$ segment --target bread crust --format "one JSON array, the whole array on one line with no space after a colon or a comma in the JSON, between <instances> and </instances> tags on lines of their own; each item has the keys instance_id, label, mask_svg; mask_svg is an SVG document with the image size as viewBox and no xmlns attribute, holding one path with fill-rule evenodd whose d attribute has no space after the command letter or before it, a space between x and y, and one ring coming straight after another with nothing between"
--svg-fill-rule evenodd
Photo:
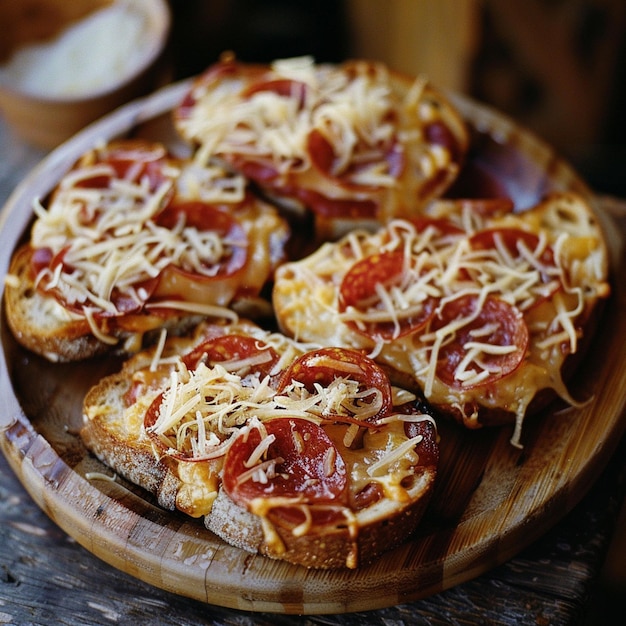
<instances>
[{"instance_id":1,"label":"bread crust","mask_svg":"<svg viewBox=\"0 0 626 626\"><path fill-rule=\"evenodd\" d=\"M531 209L521 214L507 213L487 220L487 228L541 228L551 233L551 240L556 247L560 234L572 230L571 244L564 243L560 253L567 260L565 276L575 288L580 290L580 308L572 322L573 331L577 336L577 350L565 358L557 349L549 352L558 368L551 367L547 360L544 373L539 349L543 309L554 314L550 304L539 304L529 310L529 318L538 330L537 339L531 339L528 350L517 369L487 387L476 387L476 392L455 389L437 380L432 384L437 393L426 394L428 402L442 415L470 428L516 424L517 428L512 440L518 446L522 417L538 412L557 396L575 404L564 384L584 354L586 345L591 341L602 303L610 291L608 280L608 255L603 233L590 205L582 197L572 193L555 193L547 197ZM377 361L384 367L395 383L406 388L425 391L426 377L418 372L428 365L424 358L415 365L419 348L423 351L421 333L429 334L427 328L377 346L372 338L341 321L339 310L339 293L343 278L356 261L352 258L350 239L343 239L334 244L329 243L304 260L283 265L277 272L273 295L273 303L279 326L286 334L303 340L355 347L375 352ZM385 231L381 229L377 234L355 233L356 248L363 246L365 256L374 254L383 248L380 238ZM443 201L434 205L432 219L446 218L458 211L460 204L453 201ZM542 383L530 397L522 396L529 387L524 376L527 364L532 362L533 376L540 376ZM519 397L528 402L517 409Z\"/></svg>"},{"instance_id":2,"label":"bread crust","mask_svg":"<svg viewBox=\"0 0 626 626\"><path fill-rule=\"evenodd\" d=\"M87 448L100 460L126 479L156 496L159 505L169 510L175 510L176 497L181 482L166 460L159 460L154 451L148 438L141 435L141 431L129 428L120 419L115 419L123 409L123 398L131 386L132 371L144 363L143 359L124 366L121 372L107 377L87 393L84 402L89 417L85 419L80 432L80 437Z\"/></svg>"},{"instance_id":3,"label":"bread crust","mask_svg":"<svg viewBox=\"0 0 626 626\"><path fill-rule=\"evenodd\" d=\"M131 404L125 398L132 388L134 375L150 368L154 355L154 349L139 353L125 362L121 371L104 378L87 393L84 403L84 422L80 435L87 448L103 462L124 477L155 495L160 505L170 510L179 509L188 514L204 517L204 526L228 543L244 550L308 567L321 568L352 568L364 565L403 541L415 530L428 504L435 483L438 460L438 444L435 425L430 419L418 428L423 434L416 446L420 460L405 485L406 497L399 499L380 496L354 512L354 519L327 527L313 527L303 534L293 532L293 526L253 513L234 502L220 483L205 484L200 462L188 462L156 450L144 429L144 417L148 408L167 380L167 372L162 372L152 380L154 387L143 391ZM173 338L166 343L164 355L185 354L205 338L249 331L255 326L244 321L241 325L219 325L203 324L188 338ZM220 461L212 465L209 473L213 477L224 471ZM207 511L207 491L216 487ZM190 479L186 473L191 467L195 475ZM202 502L193 502L196 497Z\"/></svg>"},{"instance_id":4,"label":"bread crust","mask_svg":"<svg viewBox=\"0 0 626 626\"><path fill-rule=\"evenodd\" d=\"M416 482L410 503L397 507L389 506L387 511L366 522L359 523L358 532L354 537L348 527L337 528L315 535L295 536L290 529L277 525L271 525L278 538L269 541L260 518L234 503L222 488L219 492L210 515L205 518L206 527L232 545L251 553L258 553L273 559L282 560L309 568L324 569L354 568L366 566L382 554L405 542L418 527L430 500L436 477L436 470L432 466L424 469Z\"/></svg>"},{"instance_id":5,"label":"bread crust","mask_svg":"<svg viewBox=\"0 0 626 626\"><path fill-rule=\"evenodd\" d=\"M73 314L62 306L52 297L48 297L36 288L31 265L33 250L29 244L24 244L17 249L11 259L8 273L13 278L5 282L5 308L8 325L16 339L21 345L53 362L68 362L87 359L106 353L119 354L131 354L153 341L156 334L162 329L182 334L194 327L204 318L200 315L178 314L171 312L166 315L136 315L127 317L125 323L131 330L115 325L107 329L110 336L117 339L117 344L105 343L93 335L90 325L84 317Z\"/></svg>"},{"instance_id":6,"label":"bread crust","mask_svg":"<svg viewBox=\"0 0 626 626\"><path fill-rule=\"evenodd\" d=\"M51 304L36 288L30 267L32 252L30 245L24 244L14 254L10 262L9 275L16 278L16 281L7 281L5 285L5 308L8 324L18 342L26 348L47 358L52 361L67 361L95 356L105 350L107 347L90 334L88 324L85 319L72 319L67 316L65 320L61 320L54 316L45 314Z\"/></svg>"}]
</instances>

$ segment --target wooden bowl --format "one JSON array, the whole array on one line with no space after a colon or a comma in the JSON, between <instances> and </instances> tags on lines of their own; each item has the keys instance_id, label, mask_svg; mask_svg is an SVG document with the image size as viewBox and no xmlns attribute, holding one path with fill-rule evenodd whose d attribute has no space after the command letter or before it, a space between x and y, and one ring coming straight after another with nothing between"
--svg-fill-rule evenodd
<instances>
[{"instance_id":1,"label":"wooden bowl","mask_svg":"<svg viewBox=\"0 0 626 626\"><path fill-rule=\"evenodd\" d=\"M66 92L54 89L53 81L40 81L34 88L32 83L25 87L20 74L7 72L0 74L0 110L9 124L24 140L43 148L53 148L93 121L123 104L154 89L169 34L171 15L166 0L136 0L125 5L142 19L142 44L134 55L132 65L117 67L113 80L85 85L78 81ZM0 46L0 61L6 68L13 54L29 45L51 45L51 38L59 36L64 29L88 18L93 11L114 5L117 0L31 0L26 8L23 4L0 0L0 20L11 35ZM85 50L90 62L96 63L100 50ZM76 75L76 64L67 68Z\"/></svg>"},{"instance_id":2,"label":"wooden bowl","mask_svg":"<svg viewBox=\"0 0 626 626\"><path fill-rule=\"evenodd\" d=\"M570 511L592 487L609 461L626 428L626 283L623 278L626 267L621 235L577 173L542 142L500 114L460 96L454 99L473 134L468 166L460 182L463 193L506 193L522 211L551 190L572 190L588 198L605 224L611 250L614 289L588 355L571 384L577 398L589 400L581 407L565 407L558 401L524 424L523 451L510 445L512 427L468 431L440 421L442 452L437 487L420 528L406 543L387 553L371 565L357 570L312 570L250 554L228 545L204 528L202 522L159 508L149 494L119 478L105 479L113 473L86 451L77 434L82 422L82 397L91 384L122 365L114 358L96 359L86 363L52 364L19 347L0 314L0 449L35 502L64 530L89 551L111 565L157 587L208 603L241 610L297 614L337 613L372 610L420 599L468 580L506 561L547 531ZM187 80L125 106L92 125L52 152L15 190L0 216L0 275L7 271L10 255L32 222L32 198L44 198L80 155L99 141L127 135L165 142L178 156L188 149L173 131L171 112L192 85Z\"/></svg>"}]
</instances>

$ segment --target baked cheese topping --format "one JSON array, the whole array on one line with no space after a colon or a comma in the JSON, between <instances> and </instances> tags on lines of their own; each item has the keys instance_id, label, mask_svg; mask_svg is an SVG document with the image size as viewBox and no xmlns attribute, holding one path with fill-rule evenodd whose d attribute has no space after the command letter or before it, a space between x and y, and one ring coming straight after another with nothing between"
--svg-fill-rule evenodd
<instances>
[{"instance_id":1,"label":"baked cheese topping","mask_svg":"<svg viewBox=\"0 0 626 626\"><path fill-rule=\"evenodd\" d=\"M294 382L279 393L269 385L268 377L261 379L256 375L242 377L237 371L247 370L250 364L242 361L217 363L209 367L202 362L195 370L188 370L181 361L172 373L168 386L164 393L158 419L149 429L160 436L171 452L187 452L192 459L213 458L224 454L230 436L239 434L239 429L251 420L263 421L279 417L295 417L309 419L317 423L346 416L365 421L380 410L380 390L373 388L360 391L358 382L340 376L327 386L316 384L314 392L309 392L300 382Z\"/></svg>"},{"instance_id":2,"label":"baked cheese topping","mask_svg":"<svg viewBox=\"0 0 626 626\"><path fill-rule=\"evenodd\" d=\"M277 387L271 384L269 375L261 377L258 367L269 362L268 347L287 356L287 363L279 356L270 375L278 375L298 356L309 353L306 346L289 340L283 335L258 331L258 350L247 356L237 356L208 365L201 357L193 369L189 369L184 359L162 356L163 348L157 347L150 362L148 378L160 376L162 393L150 387L148 400L133 404L145 408L156 397L157 411L144 427L151 438L159 437L154 453L174 456L183 466L202 466L198 461L213 463L210 474L214 477L231 447L242 438L246 441L255 431L259 440L246 453L243 469L236 477L236 484L255 483L264 486L281 475L284 458L267 454L276 437L266 424L271 423L275 432L277 417L286 423L295 420L322 426L324 434L336 445L316 443L323 474L332 481L340 454L349 471L349 500L311 502L303 496L283 495L253 498L247 505L250 511L265 519L274 508L288 506L300 510L304 521L291 529L295 537L311 532L314 524L313 510L332 510L357 533L358 525L350 504L367 485L377 484L387 501L402 506L411 500L410 491L419 457L415 447L424 439L421 435L410 437L405 433L405 421L433 420L429 416L388 413L381 415L382 393L376 386L367 388L349 376L363 376L363 371L351 362L325 357L311 358L310 367L332 368L336 374L331 382L306 385L296 380L286 381ZM308 458L310 432L292 428L290 435L295 454ZM416 400L412 392L392 387L393 403L405 404ZM190 474L185 499L186 510L191 510L193 500L187 491L200 488L206 482ZM217 490L203 491L198 510L207 511ZM270 521L263 521L267 540L275 536ZM359 446L351 447L362 421L363 430Z\"/></svg>"},{"instance_id":3,"label":"baked cheese topping","mask_svg":"<svg viewBox=\"0 0 626 626\"><path fill-rule=\"evenodd\" d=\"M194 162L189 162L182 166L176 180L177 193L179 197L198 200L211 204L234 204L242 202L245 198L247 182L245 177L227 173L222 167L209 164L202 166Z\"/></svg>"},{"instance_id":4,"label":"baked cheese topping","mask_svg":"<svg viewBox=\"0 0 626 626\"><path fill-rule=\"evenodd\" d=\"M94 317L99 314L118 316L131 309L141 309L150 299L151 282L161 276L165 269L174 267L197 277L214 278L220 266L240 251L247 255L248 241L246 237L233 239L214 230L189 222L182 210L174 226L159 224L159 214L170 203L173 193L181 201L189 198L209 203L239 203L245 198L245 183L242 177L226 174L222 168L168 163L161 165L159 185L131 165L124 176L119 176L112 164L104 162L84 165L68 173L61 181L47 208L37 201L34 207L37 218L32 228L31 245L36 250L47 250L52 261L39 272L35 282L47 290L54 290L71 309L83 311L97 336L110 343L116 341L99 330ZM224 311L222 302L194 301L194 295L182 292L158 305L205 315L233 315ZM108 181L103 184L93 183L100 180Z\"/></svg>"},{"instance_id":5,"label":"baked cheese topping","mask_svg":"<svg viewBox=\"0 0 626 626\"><path fill-rule=\"evenodd\" d=\"M606 260L600 234L581 202L571 195L557 196L527 213L483 217L462 204L442 201L431 208L432 223L418 227L412 222L397 219L375 234L353 232L335 244L326 244L306 259L279 268L273 298L283 328L298 339L369 349L372 356L400 371L411 373L431 403L456 407L470 424L476 419L478 404L514 411L518 424L512 440L518 446L522 421L529 403L539 390L548 387L572 401L559 375L566 355L577 352L580 336L578 320L588 314L589 302L607 295ZM423 319L417 316L426 303L433 303L432 310ZM497 387L497 392L484 393L485 383ZM377 281L379 263L385 278Z\"/></svg>"},{"instance_id":6,"label":"baked cheese topping","mask_svg":"<svg viewBox=\"0 0 626 626\"><path fill-rule=\"evenodd\" d=\"M430 145L424 136L423 126L439 119L440 109L425 93L425 80L419 79L402 99L393 91L388 70L380 64L357 63L347 66L316 65L310 56L274 62L264 74L226 74L216 82L199 83L192 92L194 104L188 117L180 121L183 135L199 143L198 160L203 163L215 156L236 155L250 161L261 158L271 162L278 175L308 171L321 152L323 169L332 178L348 176L351 184L377 188L391 187L397 183L398 173L389 157L397 147L400 153L419 153L416 163L426 177L450 164L453 156L444 145ZM400 125L407 117L411 117L410 131ZM311 146L311 136L317 139L316 147Z\"/></svg>"}]
</instances>

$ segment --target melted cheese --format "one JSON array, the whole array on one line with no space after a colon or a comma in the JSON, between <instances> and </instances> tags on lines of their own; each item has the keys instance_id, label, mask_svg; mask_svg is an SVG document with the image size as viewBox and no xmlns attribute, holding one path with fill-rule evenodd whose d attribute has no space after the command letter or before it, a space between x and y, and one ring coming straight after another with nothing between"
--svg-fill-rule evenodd
<instances>
[{"instance_id":1,"label":"melted cheese","mask_svg":"<svg viewBox=\"0 0 626 626\"><path fill-rule=\"evenodd\" d=\"M179 200L195 200L224 204L241 202L245 196L245 182L242 177L229 174L216 166L202 167L184 162L162 165L164 181L157 189L152 189L147 178L133 181L131 171L125 179L115 178L113 170L107 163L85 164L69 172L62 180L46 210L38 201L34 207L37 217L31 233L31 247L49 249L53 256L62 254L65 265L57 264L53 272L44 268L36 278L36 283L47 289L56 289L68 305L83 311L94 334L107 343L117 341L94 321L98 312L120 317L112 298L114 293L120 293L140 307L151 309L150 294L141 287L142 282L160 276L157 307L206 316L237 318L234 313L225 309L236 295L242 282L250 292L261 289L275 264L280 260L287 233L286 226L274 209L260 202L237 205L237 217L246 233L244 242L220 237L215 231L199 229L182 221L170 228L158 225L155 218L174 192ZM235 276L216 276L216 267L236 250L245 248L247 262ZM213 281L211 289L200 289L188 277L171 271L172 266ZM105 177L111 183L105 188L82 187L81 182Z\"/></svg>"},{"instance_id":2,"label":"melted cheese","mask_svg":"<svg viewBox=\"0 0 626 626\"><path fill-rule=\"evenodd\" d=\"M360 390L357 382L339 376L325 388L316 383L314 392L309 391L300 383L294 382L278 395L267 383L267 378L261 379L256 376L242 376L234 371L229 371L220 363L209 367L202 362L196 370L189 371L181 361L171 373L169 384L164 392L158 419L149 429L158 435L173 453L184 452L195 458L214 458L223 454L231 437L238 435L239 429L253 420L253 426L265 420L283 416L298 417L319 422L325 418L344 415L358 419L367 419L378 412L382 404L382 393L377 389ZM270 437L266 435L249 461L250 468L255 466L271 443ZM250 364L241 360L237 364L241 371L246 371ZM255 473L251 472L245 479L254 479Z\"/></svg>"},{"instance_id":3,"label":"melted cheese","mask_svg":"<svg viewBox=\"0 0 626 626\"><path fill-rule=\"evenodd\" d=\"M356 450L344 447L342 438L345 428L337 425L326 426L325 430L341 451L350 476L349 487L353 499L369 484L376 483L382 488L385 498L392 502L402 503L410 501L410 495L403 485L406 479L413 476L419 459L414 447L422 440L421 436L407 439L404 429L404 416L393 415L385 420L386 428L378 430L367 430L363 435L362 447ZM417 419L429 419L420 415Z\"/></svg>"},{"instance_id":4,"label":"melted cheese","mask_svg":"<svg viewBox=\"0 0 626 626\"><path fill-rule=\"evenodd\" d=\"M584 319L596 298L607 295L605 252L599 230L589 223L588 212L576 207L581 201L570 195L557 196L525 213L488 218L448 201L433 204L431 211L434 217L445 217L466 230L465 234L436 236L430 227L418 233L410 223L396 220L375 234L353 233L334 244L327 244L302 261L287 264L277 270L274 302L282 328L302 340L369 350L380 361L401 372L410 373L430 402L458 408L469 426L476 423L477 414L473 411L466 415L467 407L480 405L514 412L519 423L512 441L518 446L522 421L529 403L540 389L553 388L563 397L565 388L559 375L566 355L578 351L579 319ZM475 295L481 303L489 296L496 296L522 312L530 333L530 344L522 366L493 384L494 390L487 394L482 387L470 388L490 374L487 355L516 349L511 346L490 345L478 336L471 337L465 346L466 357L456 370L458 388L443 383L436 375L437 357L441 346L481 312L479 307L471 317L451 320L441 328L376 343L344 322L389 321L397 324L405 312L431 294L440 294L439 310L449 301L464 295ZM404 273L411 278L393 292L378 286L379 301L371 308L358 309L349 306L344 313L339 308L339 289L345 275L355 262L371 255L398 249L410 250L411 257L432 267L427 284L422 284L409 272ZM497 237L495 246L486 250L473 250L468 239L480 230L501 227L521 228L540 234L536 251L521 245L516 257ZM541 260L546 244L553 247L555 265L549 267ZM553 297L554 280L561 286ZM581 250L596 252L585 257Z\"/></svg>"},{"instance_id":5,"label":"melted cheese","mask_svg":"<svg viewBox=\"0 0 626 626\"><path fill-rule=\"evenodd\" d=\"M348 486L351 500L370 483L379 483L390 506L402 506L411 499L410 488L403 486L408 477L412 477L418 460L415 447L422 437L407 438L403 429L405 420L433 419L427 416L387 415L376 429L366 428L359 449L351 450L342 441L358 424L329 423L323 418L346 415L353 419L367 419L380 409L381 394L378 389L361 389L355 381L339 376L325 388L317 383L311 392L295 381L278 394L267 384L268 380L244 373L259 360L256 356L219 363L209 367L202 362L195 371L189 371L180 359L170 357L157 346L146 370L141 370L150 380L145 396L126 410L139 420L161 388L163 392L158 420L148 429L160 438L171 454L182 453L191 457L189 461L179 461L178 473L183 484L177 497L177 506L191 515L208 514L218 489L218 472L223 458L235 437L246 437L254 428L260 433L260 442L250 453L245 463L246 470L237 478L238 482L255 481L265 485L280 469L281 458L267 458L267 452L275 438L262 425L265 420L283 416L304 418L322 424L346 462L349 474ZM306 503L299 497L258 497L249 504L249 511L261 517L265 542L279 553L284 547L268 517L273 508L287 505L301 508L304 520L291 531L296 538L314 531L311 508L328 508L339 512L352 537L358 536L359 516L345 503L330 504ZM300 345L281 335L258 330L257 336L291 361L310 346ZM412 393L393 386L393 402L404 403L416 399ZM333 472L336 450L333 446L324 456L324 466L327 476ZM351 370L351 364L337 361L341 368ZM329 368L336 360L321 363ZM373 506L377 511L382 505L378 503Z\"/></svg>"},{"instance_id":6,"label":"melted cheese","mask_svg":"<svg viewBox=\"0 0 626 626\"><path fill-rule=\"evenodd\" d=\"M316 65L311 57L276 61L265 74L254 77L260 81L294 80L294 93L287 97L270 89L260 89L245 95L245 89L256 80L243 76L227 76L215 84L198 84L192 93L196 101L189 118L180 120L179 126L184 136L198 144L197 161L206 165L214 157L270 161L282 179L295 174L301 188L317 188L321 183L325 192L335 197L350 197L354 192L329 185L329 177L320 174L312 164L308 144L312 131L318 131L328 143L333 156L328 174L332 177L348 176L352 184L364 188L390 190L389 210L384 202L380 210L393 214L396 209L404 210L396 196L399 177L411 181L406 197L414 201L422 195L419 188L423 181L434 178L438 172L455 168L449 148L427 143L423 130L425 125L442 119L442 112L448 105L441 101L436 104L427 93L425 80L421 77L402 95L394 89L387 69L381 65L355 62L348 70L342 66ZM412 165L399 174L393 171L386 154L397 141L401 144L394 149L412 159ZM304 85L304 96L300 92L300 85Z\"/></svg>"},{"instance_id":7,"label":"melted cheese","mask_svg":"<svg viewBox=\"0 0 626 626\"><path fill-rule=\"evenodd\" d=\"M176 507L180 510L193 517L201 517L210 513L214 501L218 494L219 486L219 478L212 465L192 462L180 462L177 467L178 476L181 481L181 485L176 495Z\"/></svg>"},{"instance_id":8,"label":"melted cheese","mask_svg":"<svg viewBox=\"0 0 626 626\"><path fill-rule=\"evenodd\" d=\"M362 74L351 81L345 73L329 70L316 70L312 59L298 59L291 62L285 61L274 64L267 80L289 79L305 85L307 89L304 99L297 97L288 98L269 90L262 90L244 98L240 97L241 82L236 79L224 82L218 87L207 90L200 88L195 95L199 99L191 117L185 124L185 131L188 136L200 141L202 158L207 162L210 156L224 154L241 154L247 157L269 156L282 171L310 166L306 140L313 128L322 129L326 138L330 140L337 157L333 174L340 175L352 161L353 151L359 138L369 145L390 138L393 128L384 118L390 112L389 90L380 78L374 79ZM387 184L394 182L388 176L378 172L377 181Z\"/></svg>"},{"instance_id":9,"label":"melted cheese","mask_svg":"<svg viewBox=\"0 0 626 626\"><path fill-rule=\"evenodd\" d=\"M182 222L173 229L158 226L154 220L155 215L162 209L174 181L165 181L156 191L151 191L145 179L137 183L113 179L109 189L84 189L74 185L97 174L113 175L112 169L102 164L75 171L70 178L63 180L47 211L39 207L37 220L33 226L31 243L34 248L49 248L54 256L64 251L64 261L71 269L64 272L60 266L50 285L58 289L69 303L93 307L111 313L117 313L111 298L114 288L127 293L141 303L146 297L134 287L143 281L157 276L171 263L188 271L207 276L213 276L213 266L228 252L224 242L212 231L200 232L194 227L188 227ZM231 245L242 245L234 241Z\"/></svg>"}]
</instances>

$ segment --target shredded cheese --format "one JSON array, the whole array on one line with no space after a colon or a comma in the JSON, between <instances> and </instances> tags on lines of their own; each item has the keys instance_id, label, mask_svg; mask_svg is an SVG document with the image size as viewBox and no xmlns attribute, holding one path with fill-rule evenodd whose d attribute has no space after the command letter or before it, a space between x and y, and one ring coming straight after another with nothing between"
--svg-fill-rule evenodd
<instances>
[{"instance_id":1,"label":"shredded cheese","mask_svg":"<svg viewBox=\"0 0 626 626\"><path fill-rule=\"evenodd\" d=\"M450 166L452 157L447 147L427 143L420 128L438 118L439 109L425 96L426 80L418 79L404 96L395 92L387 68L378 64L354 62L347 71L343 66L317 65L310 56L274 62L264 74L251 78L235 74L208 85L198 84L193 93L195 101L188 118L179 120L183 135L199 144L197 161L206 164L214 157L269 161L280 176L314 171L308 141L315 130L331 147L333 157L328 174L333 177L347 176L353 185L393 190L397 185L398 177L387 157L392 150L408 154L420 153L414 161L418 179L423 180ZM288 93L272 89L272 82L292 81L293 85ZM259 80L259 88L246 93L246 87L256 87ZM410 124L399 124L410 117ZM418 132L404 131L405 126Z\"/></svg>"},{"instance_id":2,"label":"shredded cheese","mask_svg":"<svg viewBox=\"0 0 626 626\"><path fill-rule=\"evenodd\" d=\"M376 388L360 390L358 382L339 377L326 387L316 385L313 392L306 390L302 384L295 382L290 385L279 395L268 385L267 378L261 379L257 376L239 375L218 363L209 367L202 361L195 370L189 371L181 361L171 374L169 384L164 393L158 420L149 429L164 438L173 451L204 450L202 457L212 454L207 447L221 445L224 440L237 433L238 429L253 418L260 422L282 416L306 418L318 422L344 415L364 420L379 412L382 402L381 392ZM251 466L258 461L271 443L271 437L266 436L249 462ZM247 370L247 364L242 362L242 370Z\"/></svg>"},{"instance_id":3,"label":"shredded cheese","mask_svg":"<svg viewBox=\"0 0 626 626\"><path fill-rule=\"evenodd\" d=\"M444 200L432 203L427 214L436 219L446 219L455 229L438 230L435 222L419 231L410 221L394 220L374 234L353 233L303 259L278 268L274 294L281 325L301 339L365 349L377 360L397 370L411 374L431 402L457 408L460 415L471 425L477 420L477 405L505 409L517 415L518 425L512 440L518 445L522 422L528 405L539 389L554 388L561 396L565 392L558 375L566 355L578 351L580 330L577 323L595 298L608 294L601 233L590 221L583 201L570 194L556 194L535 208L518 214L492 215L471 211L471 203ZM489 342L496 326L486 325L467 334L464 329L479 316L489 297L508 303L528 327L529 345L521 367L497 381L497 392L486 394L480 384L500 374L493 362L517 349L503 341ZM402 280L391 285L377 284L369 301L340 309L342 281L354 264L373 255L402 250L405 258ZM438 319L446 304L468 295L478 304L472 314L451 317L434 330L431 323L416 333L399 336L397 331L401 321L417 313L428 296L438 301L431 320ZM456 388L442 382L437 371L441 349L464 334L466 338L459 349L463 352L455 368ZM368 337L368 323L395 324L396 334L390 337ZM537 236L536 246L530 238L520 237L513 243L505 229L519 229ZM493 230L493 245L473 245L485 230ZM531 368L534 375L525 376Z\"/></svg>"},{"instance_id":4,"label":"shredded cheese","mask_svg":"<svg viewBox=\"0 0 626 626\"><path fill-rule=\"evenodd\" d=\"M202 315L225 317L235 319L236 315L223 307L227 291L216 290L216 302L195 302L183 292L177 298L163 299L155 305L150 302L150 292L141 285L159 276L172 265L188 272L209 278L214 277L219 263L230 256L237 248L247 248L248 242L228 239L211 230L202 231L182 219L172 228L159 225L156 217L175 190L182 199L189 197L214 202L237 202L243 199L245 186L242 178L229 174L215 166L204 168L193 165L164 164L162 168L163 182L153 189L148 178L133 171L132 165L123 179L118 177L111 165L104 163L79 166L63 177L46 210L37 199L33 208L37 217L32 229L31 244L33 248L49 250L53 258L62 255L63 263L57 263L51 272L47 267L41 270L35 282L46 290L57 290L63 300L71 307L82 309L94 334L108 343L114 343L114 339L98 328L95 318L97 312L115 316L124 312L117 309L116 300L119 296L141 309L143 305L165 307ZM94 187L92 181L107 180L103 186Z\"/></svg>"}]
</instances>

